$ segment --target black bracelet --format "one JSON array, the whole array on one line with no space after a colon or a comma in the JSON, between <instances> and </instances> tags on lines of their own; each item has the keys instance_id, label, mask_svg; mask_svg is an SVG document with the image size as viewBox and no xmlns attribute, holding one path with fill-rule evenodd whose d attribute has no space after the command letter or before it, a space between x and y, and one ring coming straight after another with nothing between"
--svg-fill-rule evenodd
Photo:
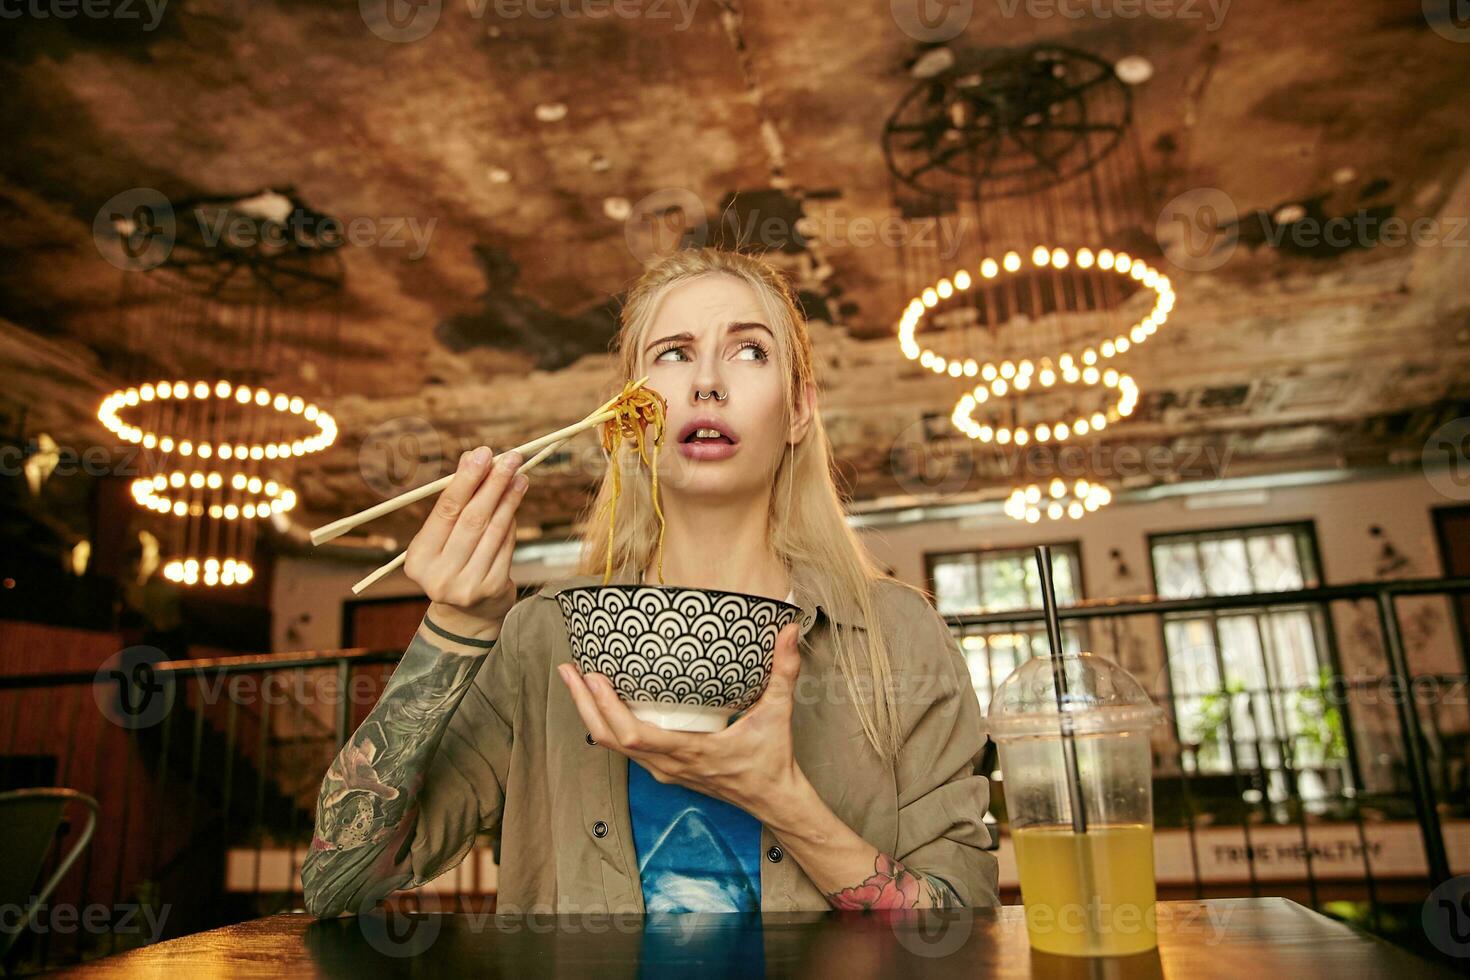
<instances>
[{"instance_id":1,"label":"black bracelet","mask_svg":"<svg viewBox=\"0 0 1470 980\"><path fill-rule=\"evenodd\" d=\"M443 637L459 644L490 650L497 644L499 638L487 640L466 637L447 631L434 623L425 615L423 622L431 631Z\"/></svg>"}]
</instances>

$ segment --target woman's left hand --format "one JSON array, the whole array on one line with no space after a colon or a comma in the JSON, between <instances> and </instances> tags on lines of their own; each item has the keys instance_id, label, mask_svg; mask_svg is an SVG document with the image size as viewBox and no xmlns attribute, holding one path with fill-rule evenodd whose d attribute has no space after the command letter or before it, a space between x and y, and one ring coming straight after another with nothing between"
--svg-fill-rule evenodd
<instances>
[{"instance_id":1,"label":"woman's left hand","mask_svg":"<svg viewBox=\"0 0 1470 980\"><path fill-rule=\"evenodd\" d=\"M797 623L791 623L777 635L771 678L761 697L732 723L717 733L689 733L664 730L639 720L617 696L609 680L599 673L583 675L573 663L557 667L589 732L599 744L639 762L659 783L675 783L733 804L765 822L765 814L774 814L794 799L803 778L794 759L791 735L793 695L800 670Z\"/></svg>"}]
</instances>

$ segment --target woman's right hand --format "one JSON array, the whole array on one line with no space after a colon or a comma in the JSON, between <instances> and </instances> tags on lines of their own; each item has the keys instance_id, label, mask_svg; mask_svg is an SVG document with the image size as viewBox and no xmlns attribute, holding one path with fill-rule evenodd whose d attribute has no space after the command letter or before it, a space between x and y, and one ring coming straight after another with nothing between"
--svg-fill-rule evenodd
<instances>
[{"instance_id":1,"label":"woman's right hand","mask_svg":"<svg viewBox=\"0 0 1470 980\"><path fill-rule=\"evenodd\" d=\"M423 588L432 603L429 614L435 624L448 631L477 638L494 638L516 598L516 588L509 574L516 537L515 513L529 480L515 472L524 462L518 453L507 453L495 458L486 446L461 455L456 473L407 549L404 570L409 578Z\"/></svg>"}]
</instances>

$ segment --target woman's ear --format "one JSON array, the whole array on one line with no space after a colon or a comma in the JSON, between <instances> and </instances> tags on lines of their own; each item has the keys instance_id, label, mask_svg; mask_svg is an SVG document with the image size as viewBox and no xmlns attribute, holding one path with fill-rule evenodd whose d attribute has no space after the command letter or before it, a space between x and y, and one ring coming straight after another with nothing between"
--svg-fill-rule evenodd
<instances>
[{"instance_id":1,"label":"woman's ear","mask_svg":"<svg viewBox=\"0 0 1470 980\"><path fill-rule=\"evenodd\" d=\"M801 442L809 428L816 409L816 389L812 383L806 382L801 385L793 407L793 417L787 442L794 444Z\"/></svg>"}]
</instances>

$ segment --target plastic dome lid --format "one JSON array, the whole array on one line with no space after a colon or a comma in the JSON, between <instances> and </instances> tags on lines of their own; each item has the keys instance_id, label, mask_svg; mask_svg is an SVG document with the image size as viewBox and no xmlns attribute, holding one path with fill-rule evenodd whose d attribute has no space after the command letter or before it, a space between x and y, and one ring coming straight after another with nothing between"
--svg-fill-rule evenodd
<instances>
[{"instance_id":1,"label":"plastic dome lid","mask_svg":"<svg viewBox=\"0 0 1470 980\"><path fill-rule=\"evenodd\" d=\"M1090 734L1150 730L1164 714L1134 677L1112 661L1088 653L1066 654L1062 660L1067 692L1061 698L1062 709L1072 720L1075 734ZM988 710L987 725L989 734L997 740L1034 736L1060 737L1058 702L1052 662L1050 655L1033 657L1014 670L996 689Z\"/></svg>"}]
</instances>

